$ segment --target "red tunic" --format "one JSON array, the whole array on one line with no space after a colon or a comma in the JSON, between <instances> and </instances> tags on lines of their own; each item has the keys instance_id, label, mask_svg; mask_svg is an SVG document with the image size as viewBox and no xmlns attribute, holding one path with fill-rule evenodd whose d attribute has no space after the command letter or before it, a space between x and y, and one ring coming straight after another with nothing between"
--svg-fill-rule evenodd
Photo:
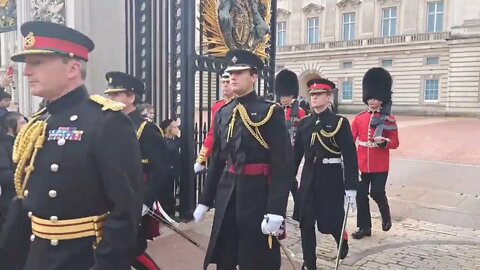
<instances>
[{"instance_id":1,"label":"red tunic","mask_svg":"<svg viewBox=\"0 0 480 270\"><path fill-rule=\"evenodd\" d=\"M292 109L291 105L290 107L289 107L285 109L284 108L286 119L287 122L291 120L291 116L290 116ZM298 108L298 120L299 120L306 116L306 115L305 111L302 108Z\"/></svg>"},{"instance_id":2,"label":"red tunic","mask_svg":"<svg viewBox=\"0 0 480 270\"><path fill-rule=\"evenodd\" d=\"M376 130L369 125L373 117L379 117L379 113L375 112L365 111L355 116L355 117L352 123L352 132L355 140L358 144L357 153L359 165L359 170L363 173L389 172L389 163L390 159L389 152L390 149L396 149L399 145L398 130L384 130L382 136L390 140L384 147L380 146L375 143L373 137ZM395 116L390 115L384 123L388 126L396 126Z\"/></svg>"},{"instance_id":3,"label":"red tunic","mask_svg":"<svg viewBox=\"0 0 480 270\"><path fill-rule=\"evenodd\" d=\"M226 104L230 102L230 100L223 99L218 101L212 106L211 111L211 119L210 128L203 143L202 147L199 153L196 161L197 163L205 165L207 161L211 154L211 150L213 146L214 142L214 133L213 135L214 128L215 116L217 111Z\"/></svg>"}]
</instances>

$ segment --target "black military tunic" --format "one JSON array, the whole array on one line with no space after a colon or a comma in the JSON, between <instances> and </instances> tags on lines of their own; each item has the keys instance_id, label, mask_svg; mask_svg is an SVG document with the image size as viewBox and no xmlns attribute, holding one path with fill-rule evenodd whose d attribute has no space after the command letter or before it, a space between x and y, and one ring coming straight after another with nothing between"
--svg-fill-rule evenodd
<instances>
[{"instance_id":1,"label":"black military tunic","mask_svg":"<svg viewBox=\"0 0 480 270\"><path fill-rule=\"evenodd\" d=\"M294 218L301 222L308 215L312 215L317 222L318 231L327 234L340 233L344 215L344 198L345 190L356 190L358 183L358 166L355 146L348 120L341 116L337 115L327 109L318 114L314 113L302 119L297 130L294 146L294 155L296 169L305 155L305 162L303 168L300 185L297 194L294 213ZM335 162L342 158L344 168L343 170L341 162ZM307 207L313 211L304 211Z\"/></svg>"},{"instance_id":2,"label":"black military tunic","mask_svg":"<svg viewBox=\"0 0 480 270\"><path fill-rule=\"evenodd\" d=\"M165 158L166 153L166 143L159 127L154 123L145 120L139 111L136 110L128 114L128 115L132 121L137 132L137 139L139 140L140 144L142 159L144 179L144 193L143 202L146 206L151 207L155 201L161 198L162 185L165 181L167 170ZM137 247L136 254L141 254L147 249L147 239L152 239L150 228L148 225L152 221L149 215L145 215L142 219L142 225L140 228Z\"/></svg>"},{"instance_id":3,"label":"black military tunic","mask_svg":"<svg viewBox=\"0 0 480 270\"><path fill-rule=\"evenodd\" d=\"M3 260L27 256L24 270L83 270L87 269L104 270L129 270L136 240L136 234L141 213L142 179L140 150L131 121L122 112L109 110L108 107L90 99L87 90L82 86L64 96L50 103L42 117L47 120L46 140L36 156L34 170L25 189L23 200L16 199L13 204L0 243ZM33 235L30 217L48 220L55 224L62 221L101 215L108 213L103 225L103 239L97 244L97 238L92 236L68 240L49 240ZM8 265L9 261L1 261L0 265Z\"/></svg>"},{"instance_id":4,"label":"black military tunic","mask_svg":"<svg viewBox=\"0 0 480 270\"><path fill-rule=\"evenodd\" d=\"M291 158L288 146L289 140L284 114L281 107L258 97L254 91L244 96L238 98L222 107L216 114L214 129L214 145L203 193L199 199L199 203L211 207L215 207L215 213L210 241L204 264L205 270L210 262L225 265L239 265L241 269L260 269L264 270L280 268L280 250L277 242L273 240L273 249L268 249L267 236L261 233L261 223L266 213L285 216L289 191L292 184L293 174ZM244 106L248 116L252 122L258 123L265 119L271 118L258 128L260 135L268 145L268 150L251 134L238 109L239 104ZM266 164L265 173L246 173L252 167L258 168Z\"/></svg>"}]
</instances>

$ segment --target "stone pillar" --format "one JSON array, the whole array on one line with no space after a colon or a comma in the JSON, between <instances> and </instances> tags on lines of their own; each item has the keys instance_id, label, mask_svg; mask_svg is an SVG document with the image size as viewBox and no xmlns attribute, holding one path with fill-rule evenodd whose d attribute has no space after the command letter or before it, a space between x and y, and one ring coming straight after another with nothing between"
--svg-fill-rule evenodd
<instances>
[{"instance_id":1,"label":"stone pillar","mask_svg":"<svg viewBox=\"0 0 480 270\"><path fill-rule=\"evenodd\" d=\"M18 94L19 98L18 103L19 111L25 115L28 116L35 112L41 100L40 98L32 96L29 91L28 87L28 83L27 79L23 75L23 71L24 65L21 63L14 64L12 63L15 67L18 77L16 84L18 90ZM31 1L17 0L17 31L11 34L8 41L5 43L11 44L15 44L12 51L8 51L8 59L12 55L19 51L23 48L23 37L20 31L20 27L23 23L32 19L32 5Z\"/></svg>"},{"instance_id":2,"label":"stone pillar","mask_svg":"<svg viewBox=\"0 0 480 270\"><path fill-rule=\"evenodd\" d=\"M126 25L124 1L114 0L88 1L84 0L67 0L67 6L66 13L67 25L89 36L95 42L95 48L91 54L88 64L86 85L91 93L101 94L106 87L105 74L109 71L126 71L126 40L125 29Z\"/></svg>"}]
</instances>

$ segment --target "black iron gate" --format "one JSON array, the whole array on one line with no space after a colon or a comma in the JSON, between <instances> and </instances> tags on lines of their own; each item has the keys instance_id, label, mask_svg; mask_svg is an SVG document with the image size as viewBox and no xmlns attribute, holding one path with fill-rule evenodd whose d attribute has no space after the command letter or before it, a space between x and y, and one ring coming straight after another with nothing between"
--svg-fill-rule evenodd
<instances>
[{"instance_id":1,"label":"black iron gate","mask_svg":"<svg viewBox=\"0 0 480 270\"><path fill-rule=\"evenodd\" d=\"M182 172L181 179L183 190L180 198L187 215L191 216L202 188L205 174L194 175L193 166L195 159L210 126L211 118L210 111L213 103L221 98L220 77L226 66L222 56L212 56L209 46L211 38L204 27L205 19L213 17L205 15L205 8L209 9L209 15L217 14L217 9L221 3L228 2L237 7L237 11L251 6L260 7L259 11L268 21L269 26L267 30L271 41L261 51L265 57L266 68L261 72L257 86L257 92L261 95L272 93L275 68L275 45L276 7L276 0L171 0L167 1L147 0L126 0L127 22L127 70L142 78L150 90L145 99L155 105L157 112L157 121L169 117L175 117L179 120L181 129L181 160ZM231 9L230 15L235 14Z\"/></svg>"}]
</instances>

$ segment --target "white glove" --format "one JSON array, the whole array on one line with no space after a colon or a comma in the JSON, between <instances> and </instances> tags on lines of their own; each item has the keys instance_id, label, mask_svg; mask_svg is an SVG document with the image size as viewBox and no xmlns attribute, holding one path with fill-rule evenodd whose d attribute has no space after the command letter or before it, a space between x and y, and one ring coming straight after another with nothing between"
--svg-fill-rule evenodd
<instances>
[{"instance_id":1,"label":"white glove","mask_svg":"<svg viewBox=\"0 0 480 270\"><path fill-rule=\"evenodd\" d=\"M149 211L149 207L148 207L144 204L143 203L142 210L142 216L145 216L148 212Z\"/></svg>"},{"instance_id":2,"label":"white glove","mask_svg":"<svg viewBox=\"0 0 480 270\"><path fill-rule=\"evenodd\" d=\"M209 207L202 204L198 204L193 214L195 222L199 223L200 222L204 219L206 213L209 208Z\"/></svg>"},{"instance_id":3,"label":"white glove","mask_svg":"<svg viewBox=\"0 0 480 270\"><path fill-rule=\"evenodd\" d=\"M261 224L261 229L263 234L270 235L278 236L282 234L284 230L283 230L282 226L284 219L282 216L274 214L266 214Z\"/></svg>"},{"instance_id":4,"label":"white glove","mask_svg":"<svg viewBox=\"0 0 480 270\"><path fill-rule=\"evenodd\" d=\"M199 163L195 163L194 166L194 172L197 173L198 173L204 170L205 169L205 165L203 165Z\"/></svg>"},{"instance_id":5,"label":"white glove","mask_svg":"<svg viewBox=\"0 0 480 270\"><path fill-rule=\"evenodd\" d=\"M356 211L356 199L357 191L355 190L346 190L345 193L346 193L345 198L345 209L347 204L350 204L350 208L352 209L352 212Z\"/></svg>"}]
</instances>

